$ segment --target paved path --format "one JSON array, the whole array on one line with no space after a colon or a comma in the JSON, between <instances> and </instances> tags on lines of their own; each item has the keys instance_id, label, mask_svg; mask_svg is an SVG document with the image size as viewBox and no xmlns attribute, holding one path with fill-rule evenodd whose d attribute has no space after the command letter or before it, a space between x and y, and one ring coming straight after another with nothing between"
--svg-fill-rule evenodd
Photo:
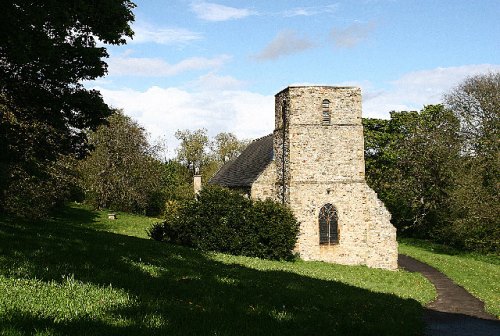
<instances>
[{"instance_id":1,"label":"paved path","mask_svg":"<svg viewBox=\"0 0 500 336\"><path fill-rule=\"evenodd\" d=\"M427 279L433 283L436 288L437 294L437 299L426 306L424 317L425 325L426 323L425 335L432 336L436 335L451 336L500 336L500 321L493 316L485 312L484 305L481 301L474 297L463 288L457 285L445 275L434 268L413 258L400 254L398 260L399 266L410 272L418 272L424 275Z\"/></svg>"}]
</instances>

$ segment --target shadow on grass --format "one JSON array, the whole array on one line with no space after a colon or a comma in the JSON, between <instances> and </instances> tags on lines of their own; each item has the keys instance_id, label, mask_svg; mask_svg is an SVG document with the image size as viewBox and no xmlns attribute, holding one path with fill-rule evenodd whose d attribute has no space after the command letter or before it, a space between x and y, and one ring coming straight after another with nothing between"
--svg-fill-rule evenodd
<instances>
[{"instance_id":1,"label":"shadow on grass","mask_svg":"<svg viewBox=\"0 0 500 336\"><path fill-rule=\"evenodd\" d=\"M238 265L221 263L198 251L142 239L91 230L79 225L94 220L95 213L81 209L69 209L73 224L64 219L35 223L21 222L0 218L0 274L9 278L22 278L61 282L64 276L71 275L80 282L126 291L132 299L130 304L112 308L104 318L96 319L85 316L59 320L28 311L7 309L7 314L0 317L0 334L11 335L33 334L35 329L49 335L150 335L154 334L183 335L400 335L421 334L422 307L414 300L405 300L393 295L377 293L333 281L320 280L282 271L260 271Z\"/></svg>"}]
</instances>

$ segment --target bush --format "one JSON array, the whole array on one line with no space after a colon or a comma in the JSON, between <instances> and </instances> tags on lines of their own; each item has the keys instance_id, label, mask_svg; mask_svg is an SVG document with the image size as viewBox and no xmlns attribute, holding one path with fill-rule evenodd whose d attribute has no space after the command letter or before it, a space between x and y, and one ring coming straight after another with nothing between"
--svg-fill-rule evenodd
<instances>
[{"instance_id":1,"label":"bush","mask_svg":"<svg viewBox=\"0 0 500 336\"><path fill-rule=\"evenodd\" d=\"M164 224L163 222L158 222L160 223L154 223L151 227L146 230L148 236L153 239L157 241L161 241L163 240L165 235Z\"/></svg>"},{"instance_id":2,"label":"bush","mask_svg":"<svg viewBox=\"0 0 500 336\"><path fill-rule=\"evenodd\" d=\"M185 201L175 209L175 215L169 215L162 225L164 240L183 245L194 247L206 251L216 251L233 254L270 259L289 259L293 257L292 251L295 245L299 229L299 224L288 207L269 201L253 201L235 192L219 187L211 186L203 189L197 200Z\"/></svg>"}]
</instances>

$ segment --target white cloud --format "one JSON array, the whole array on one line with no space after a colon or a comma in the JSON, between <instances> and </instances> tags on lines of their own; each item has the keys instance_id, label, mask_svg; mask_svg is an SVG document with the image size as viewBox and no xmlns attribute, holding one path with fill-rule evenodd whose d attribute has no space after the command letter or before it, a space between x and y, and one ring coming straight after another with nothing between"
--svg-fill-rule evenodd
<instances>
[{"instance_id":1,"label":"white cloud","mask_svg":"<svg viewBox=\"0 0 500 336\"><path fill-rule=\"evenodd\" d=\"M128 89L114 90L96 87L102 94L106 102L114 107L123 108L126 114L134 118L155 138L162 136L167 140L169 155L173 156L178 143L174 136L175 131L179 129L192 129L207 128L212 137L220 132L232 132L240 138L253 139L271 133L274 127L274 92L270 95L264 95L240 89L241 82L230 76L219 76L214 73L210 73L199 78L199 82L207 85L197 85L191 84L190 89L152 87L144 91ZM388 118L390 110L420 110L425 105L439 103L443 94L469 76L494 71L500 71L500 65L483 64L444 68L439 68L408 73L390 83L390 88L383 90L366 81L335 83L340 86L360 86L363 91L363 117ZM310 83L300 83L304 85L314 85ZM215 89L217 84L221 89Z\"/></svg>"},{"instance_id":2,"label":"white cloud","mask_svg":"<svg viewBox=\"0 0 500 336\"><path fill-rule=\"evenodd\" d=\"M306 16L311 16L321 14L323 15L334 12L338 9L338 4L331 4L333 5L321 6L317 6L299 7L293 8L285 11L281 14L285 17Z\"/></svg>"},{"instance_id":3,"label":"white cloud","mask_svg":"<svg viewBox=\"0 0 500 336\"><path fill-rule=\"evenodd\" d=\"M270 60L280 58L280 57L300 52L314 47L314 44L309 39L299 36L295 31L289 30L282 31L259 53L255 55L255 59L263 61L266 60Z\"/></svg>"},{"instance_id":4,"label":"white cloud","mask_svg":"<svg viewBox=\"0 0 500 336\"><path fill-rule=\"evenodd\" d=\"M156 27L146 24L138 24L133 26L134 33L134 37L132 40L128 39L127 43L149 43L149 42L166 45L183 44L200 39L203 37L201 33L195 32L182 28L166 28Z\"/></svg>"},{"instance_id":5,"label":"white cloud","mask_svg":"<svg viewBox=\"0 0 500 336\"><path fill-rule=\"evenodd\" d=\"M218 68L228 62L231 58L229 55L220 55L213 58L195 57L185 59L175 64L171 64L159 58L136 58L123 55L124 56L111 57L108 62L108 71L110 76L122 76L126 75L155 77L162 76L172 76L187 71Z\"/></svg>"},{"instance_id":6,"label":"white cloud","mask_svg":"<svg viewBox=\"0 0 500 336\"><path fill-rule=\"evenodd\" d=\"M342 29L336 28L331 30L330 36L336 46L340 48L350 48L354 47L366 39L375 30L376 26L373 22L368 23L364 24L357 22L346 27Z\"/></svg>"},{"instance_id":7,"label":"white cloud","mask_svg":"<svg viewBox=\"0 0 500 336\"><path fill-rule=\"evenodd\" d=\"M223 76L217 75L214 71L207 74L202 76L201 76L196 80L190 83L189 82L189 86L201 90L233 90L240 89L246 85L246 82L237 79L231 76Z\"/></svg>"},{"instance_id":8,"label":"white cloud","mask_svg":"<svg viewBox=\"0 0 500 336\"><path fill-rule=\"evenodd\" d=\"M416 110L421 110L425 105L441 103L443 94L447 92L469 76L486 73L494 71L500 71L500 65L480 64L482 65L468 65L455 67L441 68L411 72L392 82L389 89L385 90L376 89L364 83L360 84L363 89L363 115L366 117L381 118L389 118L389 111Z\"/></svg>"},{"instance_id":9,"label":"white cloud","mask_svg":"<svg viewBox=\"0 0 500 336\"><path fill-rule=\"evenodd\" d=\"M198 91L188 91L175 88L162 88L154 86L144 91L138 91L130 89L120 90L110 90L98 87L106 102L114 107L123 108L126 114L138 121L149 132L153 138L162 137L166 139L170 156L173 156L178 143L174 136L175 131L179 129L194 129L207 128L211 137L220 132L232 132L240 138L253 139L271 133L274 127L274 95L267 96L247 91L238 90Z\"/></svg>"},{"instance_id":10,"label":"white cloud","mask_svg":"<svg viewBox=\"0 0 500 336\"><path fill-rule=\"evenodd\" d=\"M256 14L256 12L252 10L243 8L238 8L221 5L213 3L205 2L193 2L191 6L192 11L196 14L198 18L209 21L225 21L239 19L244 18L248 16Z\"/></svg>"}]
</instances>

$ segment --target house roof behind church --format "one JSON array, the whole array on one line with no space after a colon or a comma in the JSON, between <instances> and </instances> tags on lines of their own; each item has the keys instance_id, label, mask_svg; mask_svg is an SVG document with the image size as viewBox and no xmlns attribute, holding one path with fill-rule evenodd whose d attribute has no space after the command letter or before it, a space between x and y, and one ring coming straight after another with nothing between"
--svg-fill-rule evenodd
<instances>
[{"instance_id":1,"label":"house roof behind church","mask_svg":"<svg viewBox=\"0 0 500 336\"><path fill-rule=\"evenodd\" d=\"M264 170L273 159L273 135L271 134L252 141L236 159L226 162L216 174L210 179L209 184L215 184L227 187L251 187L252 184Z\"/></svg>"}]
</instances>

